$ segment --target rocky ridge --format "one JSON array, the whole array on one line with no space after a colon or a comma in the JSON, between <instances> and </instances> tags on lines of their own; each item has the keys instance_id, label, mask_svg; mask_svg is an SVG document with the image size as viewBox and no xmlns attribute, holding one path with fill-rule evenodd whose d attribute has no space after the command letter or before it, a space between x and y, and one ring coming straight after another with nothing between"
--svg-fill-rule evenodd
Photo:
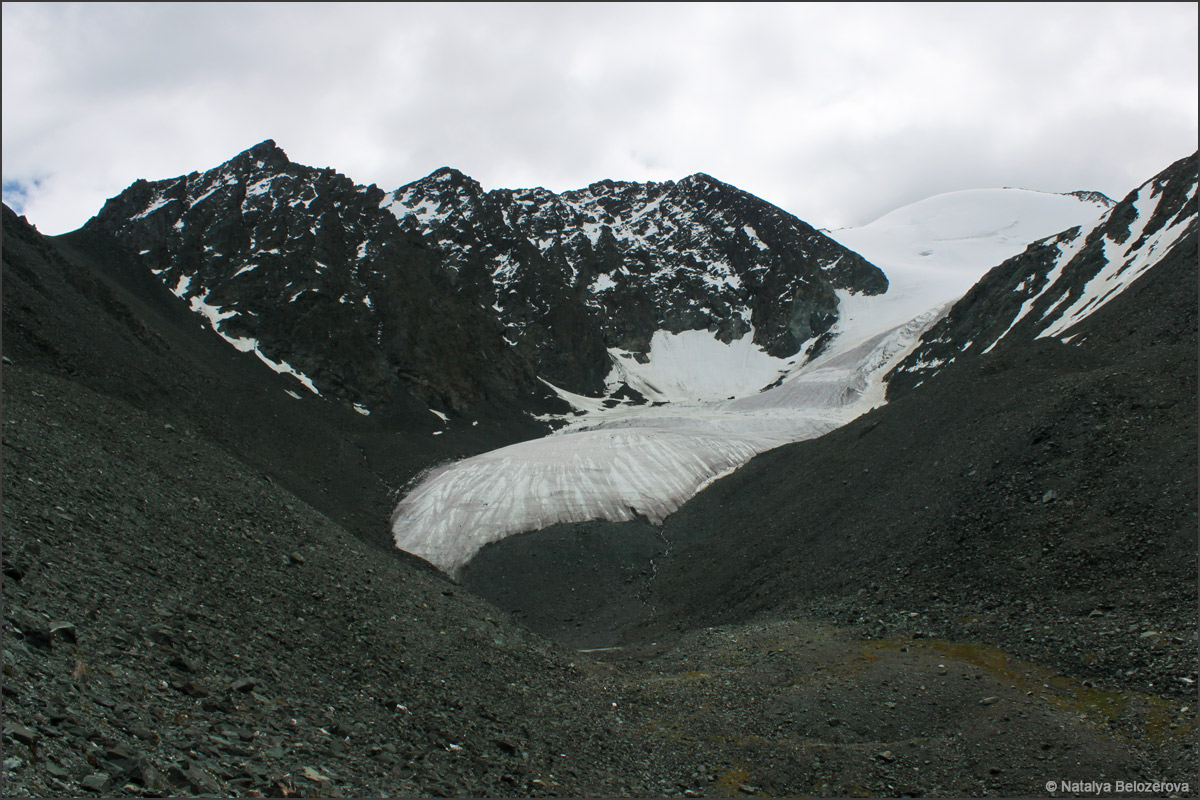
<instances>
[{"instance_id":1,"label":"rocky ridge","mask_svg":"<svg viewBox=\"0 0 1200 800\"><path fill-rule=\"evenodd\" d=\"M391 403L398 393L413 392L439 411L460 415L477 406L548 396L538 377L575 392L601 394L611 367L610 347L644 355L655 330L712 330L725 341L748 334L772 355L793 355L806 345L813 356L837 315L836 289L873 294L887 290L881 271L784 211L704 174L658 185L606 181L560 196L542 189L483 191L477 182L448 167L392 192L355 184L340 173L295 164L270 140L211 170L156 182L139 181L107 204L84 228L112 234L227 341L299 381L298 390L330 393L368 412Z\"/></svg>"},{"instance_id":2,"label":"rocky ridge","mask_svg":"<svg viewBox=\"0 0 1200 800\"><path fill-rule=\"evenodd\" d=\"M342 174L293 164L273 142L266 141L211 170L156 182L139 181L110 201L83 229L112 235L231 345L296 378L295 392L329 393L367 412L402 403L404 394L415 394L436 410L466 413L473 407L499 404L544 392L529 365L502 342L502 327L476 303L454 291L438 258L419 238L400 230L392 216L379 208L382 190L355 184Z\"/></svg>"},{"instance_id":3,"label":"rocky ridge","mask_svg":"<svg viewBox=\"0 0 1200 800\"><path fill-rule=\"evenodd\" d=\"M1116 204L1114 200L1101 192L1089 190L1076 190L1065 194L1079 198L1081 200L1101 204L1107 207L1111 207Z\"/></svg>"},{"instance_id":4,"label":"rocky ridge","mask_svg":"<svg viewBox=\"0 0 1200 800\"><path fill-rule=\"evenodd\" d=\"M593 337L589 353L600 354L608 347L645 354L655 331L711 330L725 343L754 331L754 341L776 357L792 356L806 343L818 354L813 344L837 320L836 288L876 295L887 290L887 280L879 270L796 218L755 197L702 173L668 183L597 182L583 189L556 194L543 189L483 191L476 182L454 170L444 169L389 194L385 201L404 227L421 233L446 256L447 266L496 310L516 346L534 350L539 365L554 357L547 351L567 349L555 337L576 330L564 317L584 325ZM598 391L607 371L606 359L592 359L588 375L574 374L548 366L544 376L574 391ZM562 287L562 295L547 296L548 287Z\"/></svg>"},{"instance_id":5,"label":"rocky ridge","mask_svg":"<svg viewBox=\"0 0 1200 800\"><path fill-rule=\"evenodd\" d=\"M966 353L987 353L1008 337L1026 340L1053 337L1078 343L1080 336L1074 327L1131 285L1143 272L1166 258L1174 247L1185 245L1197 230L1197 158L1194 154L1173 164L1114 205L1091 226L1073 228L1031 245L1025 252L990 271L937 324L924 334L918 347L887 376L890 397L922 383Z\"/></svg>"}]
</instances>

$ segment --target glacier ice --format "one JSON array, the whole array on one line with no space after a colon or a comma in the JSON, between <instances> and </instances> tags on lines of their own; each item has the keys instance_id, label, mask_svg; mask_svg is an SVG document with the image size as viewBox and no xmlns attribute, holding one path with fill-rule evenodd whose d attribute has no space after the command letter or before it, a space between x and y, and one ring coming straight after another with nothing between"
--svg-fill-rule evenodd
<instances>
[{"instance_id":1,"label":"glacier ice","mask_svg":"<svg viewBox=\"0 0 1200 800\"><path fill-rule=\"evenodd\" d=\"M485 545L511 535L556 524L591 520L628 521L642 516L657 525L716 476L736 468L763 451L788 443L823 435L883 401L880 377L907 352L937 315L939 309L844 350L839 350L801 369L773 389L724 400L680 400L660 406L605 409L596 407L584 420L550 436L505 447L439 468L424 478L396 507L391 524L396 546L423 558L453 575ZM704 351L692 336L688 348ZM702 398L712 389L699 387Z\"/></svg>"}]
</instances>

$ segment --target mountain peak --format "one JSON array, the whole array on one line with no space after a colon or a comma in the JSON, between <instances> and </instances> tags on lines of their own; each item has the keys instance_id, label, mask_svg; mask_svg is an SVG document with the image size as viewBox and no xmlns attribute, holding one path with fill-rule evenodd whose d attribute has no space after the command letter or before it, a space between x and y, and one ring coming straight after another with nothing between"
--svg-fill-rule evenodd
<instances>
[{"instance_id":1,"label":"mountain peak","mask_svg":"<svg viewBox=\"0 0 1200 800\"><path fill-rule=\"evenodd\" d=\"M291 163L287 155L276 143L273 139L266 139L234 157L230 163L239 164L250 164L259 163L263 166L268 166L280 169Z\"/></svg>"},{"instance_id":2,"label":"mountain peak","mask_svg":"<svg viewBox=\"0 0 1200 800\"><path fill-rule=\"evenodd\" d=\"M485 193L480 183L470 176L455 168L447 166L441 166L426 176L401 187L394 193L398 196L407 194L412 197L414 192L421 194L429 193L440 194L446 193L457 194L464 192L468 195L477 199L482 197Z\"/></svg>"},{"instance_id":3,"label":"mountain peak","mask_svg":"<svg viewBox=\"0 0 1200 800\"><path fill-rule=\"evenodd\" d=\"M679 185L685 186L712 187L726 187L728 185L721 181L706 173L698 172L690 175L679 181Z\"/></svg>"},{"instance_id":4,"label":"mountain peak","mask_svg":"<svg viewBox=\"0 0 1200 800\"><path fill-rule=\"evenodd\" d=\"M1065 193L1068 196L1075 197L1082 201L1094 203L1109 208L1115 205L1116 201L1101 192L1088 190L1078 190Z\"/></svg>"},{"instance_id":5,"label":"mountain peak","mask_svg":"<svg viewBox=\"0 0 1200 800\"><path fill-rule=\"evenodd\" d=\"M443 183L451 185L472 185L479 186L478 182L460 170L447 166L442 166L432 172L419 182L424 184L437 183Z\"/></svg>"}]
</instances>

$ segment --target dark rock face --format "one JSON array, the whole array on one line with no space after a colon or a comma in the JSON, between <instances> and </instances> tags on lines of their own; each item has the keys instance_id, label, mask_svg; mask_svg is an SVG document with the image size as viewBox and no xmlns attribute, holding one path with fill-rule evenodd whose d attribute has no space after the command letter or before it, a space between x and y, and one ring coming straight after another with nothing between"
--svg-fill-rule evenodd
<instances>
[{"instance_id":1,"label":"dark rock face","mask_svg":"<svg viewBox=\"0 0 1200 800\"><path fill-rule=\"evenodd\" d=\"M754 330L754 341L774 356L789 356L831 327L837 315L836 289L877 295L887 290L887 280L877 268L780 209L702 173L666 183L600 182L558 195L544 189L483 191L478 184L454 170L444 169L395 191L385 199L405 229L420 233L446 257L446 266L504 322L507 337L538 365L539 374L574 391L599 391L608 368L607 346L645 354L654 331L711 330L724 342Z\"/></svg>"},{"instance_id":2,"label":"dark rock face","mask_svg":"<svg viewBox=\"0 0 1200 800\"><path fill-rule=\"evenodd\" d=\"M384 193L375 187L356 186L342 174L294 164L269 140L208 171L152 183L140 181L109 202L84 228L113 234L195 310L208 307L210 324L225 337L308 376L320 391L371 408L389 404L397 394L411 388L434 408L463 412L485 400L506 401L539 392L531 367L502 342L500 325L468 298L453 290L437 256L379 207Z\"/></svg>"},{"instance_id":3,"label":"dark rock face","mask_svg":"<svg viewBox=\"0 0 1200 800\"><path fill-rule=\"evenodd\" d=\"M340 173L293 164L273 141L265 141L213 170L156 182L139 181L109 203L84 229L113 235L232 344L310 379L318 391L375 410L411 390L435 408L462 414L483 404L517 403L546 394L537 377L577 392L600 393L611 366L607 347L645 353L655 330L709 329L726 342L755 329L755 341L773 355L785 357L828 330L838 314L835 290L880 294L888 285L880 270L780 209L703 174L660 185L603 181L560 196L542 189L483 191L477 182L448 167L392 192L354 184Z\"/></svg>"},{"instance_id":4,"label":"dark rock face","mask_svg":"<svg viewBox=\"0 0 1200 800\"><path fill-rule=\"evenodd\" d=\"M961 356L983 353L1009 342L1051 337L1080 342L1076 325L1121 292L1128 283L1175 248L1185 248L1195 239L1197 227L1197 156L1176 162L1113 206L1090 230L1074 228L1031 245L1026 251L994 268L925 335L917 348L887 376L890 398L919 385Z\"/></svg>"}]
</instances>

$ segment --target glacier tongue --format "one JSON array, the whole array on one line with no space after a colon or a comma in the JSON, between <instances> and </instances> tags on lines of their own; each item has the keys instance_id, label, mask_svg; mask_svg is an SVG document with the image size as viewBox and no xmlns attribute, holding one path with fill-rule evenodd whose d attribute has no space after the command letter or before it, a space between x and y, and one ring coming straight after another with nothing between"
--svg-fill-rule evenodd
<instances>
[{"instance_id":1,"label":"glacier tongue","mask_svg":"<svg viewBox=\"0 0 1200 800\"><path fill-rule=\"evenodd\" d=\"M763 447L755 438L703 432L654 429L580 431L517 444L455 463L433 474L397 506L393 523L397 547L419 555L452 575L485 544L522 531L539 529L557 523L603 519L626 522L641 516L659 524L711 476L745 462Z\"/></svg>"},{"instance_id":2,"label":"glacier tongue","mask_svg":"<svg viewBox=\"0 0 1200 800\"><path fill-rule=\"evenodd\" d=\"M549 436L485 453L435 470L399 503L391 519L395 546L424 558L453 575L485 545L512 535L556 524L591 520L628 521L643 516L656 525L719 475L733 470L764 450L824 434L883 402L882 376L908 351L940 312L940 308L845 349L837 350L797 371L775 388L731 400L679 402L659 406L597 410L580 423Z\"/></svg>"}]
</instances>

